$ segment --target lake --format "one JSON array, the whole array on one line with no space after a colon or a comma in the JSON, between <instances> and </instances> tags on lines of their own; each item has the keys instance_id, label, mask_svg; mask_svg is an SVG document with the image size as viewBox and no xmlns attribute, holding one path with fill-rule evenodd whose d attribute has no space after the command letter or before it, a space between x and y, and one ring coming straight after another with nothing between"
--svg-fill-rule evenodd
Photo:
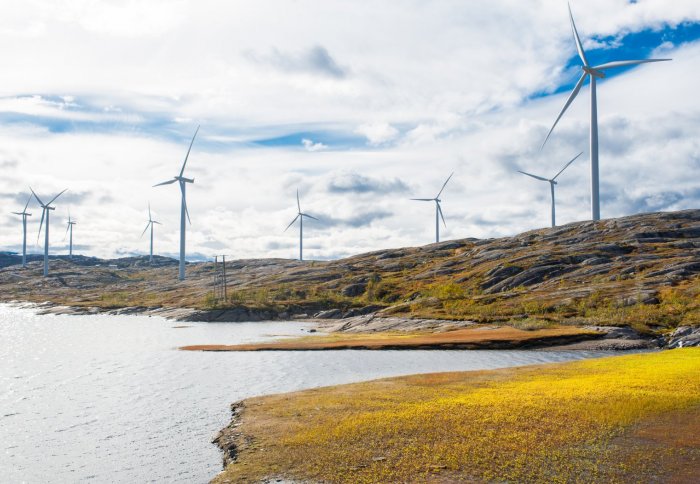
<instances>
[{"instance_id":1,"label":"lake","mask_svg":"<svg viewBox=\"0 0 700 484\"><path fill-rule=\"evenodd\" d=\"M0 474L3 482L206 482L221 470L221 454L209 440L230 421L230 403L247 397L415 373L486 369L597 357L611 352L486 350L267 352L178 352L178 346L200 344L236 344L304 334L311 324L294 322L238 323L178 323L158 317L97 315L91 316L38 315L34 309L0 304L0 446Z\"/></svg>"}]
</instances>

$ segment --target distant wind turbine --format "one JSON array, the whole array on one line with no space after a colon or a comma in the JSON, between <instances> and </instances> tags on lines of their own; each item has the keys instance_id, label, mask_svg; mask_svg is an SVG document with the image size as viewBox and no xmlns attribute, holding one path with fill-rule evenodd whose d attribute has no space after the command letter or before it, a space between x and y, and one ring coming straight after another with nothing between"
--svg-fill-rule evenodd
<instances>
[{"instance_id":1,"label":"distant wind turbine","mask_svg":"<svg viewBox=\"0 0 700 484\"><path fill-rule=\"evenodd\" d=\"M299 260L303 262L303 218L306 217L318 221L319 219L308 214L302 212L300 205L299 194L297 188L297 198L298 214L286 228L285 233L298 219L300 224L299 241Z\"/></svg>"},{"instance_id":2,"label":"distant wind turbine","mask_svg":"<svg viewBox=\"0 0 700 484\"><path fill-rule=\"evenodd\" d=\"M30 195L26 204L22 212L11 212L16 215L22 216L23 230L22 258L22 267L26 267L26 249L27 227L27 217L33 215L27 212L28 206L32 198L32 195Z\"/></svg>"},{"instance_id":3,"label":"distant wind turbine","mask_svg":"<svg viewBox=\"0 0 700 484\"><path fill-rule=\"evenodd\" d=\"M71 219L70 213L70 209L68 212L68 219L67 226L66 235L64 235L64 240L67 235L69 235L69 258L72 259L73 231L73 227L77 222Z\"/></svg>"},{"instance_id":4,"label":"distant wind turbine","mask_svg":"<svg viewBox=\"0 0 700 484\"><path fill-rule=\"evenodd\" d=\"M655 59L633 60L614 61L595 66L590 66L585 55L574 21L571 9L569 4L569 13L571 26L579 57L582 63L583 73L565 103L543 143L543 148L558 122L578 94L587 77L590 78L591 97L590 144L591 184L591 214L592 220L600 220L599 188L599 167L598 144L597 102L596 93L596 79L605 77L605 70L613 68L629 66L653 62L668 61L672 59Z\"/></svg>"},{"instance_id":5,"label":"distant wind turbine","mask_svg":"<svg viewBox=\"0 0 700 484\"><path fill-rule=\"evenodd\" d=\"M161 224L161 223L152 219L150 204L150 202L148 206L148 211L149 219L147 224L144 230L141 235L141 238L150 227L150 250L149 263L152 263L153 259L153 254L154 228L154 224Z\"/></svg>"},{"instance_id":6,"label":"distant wind turbine","mask_svg":"<svg viewBox=\"0 0 700 484\"><path fill-rule=\"evenodd\" d=\"M185 279L185 236L186 230L185 217L191 225L191 222L186 202L186 183L194 183L194 179L189 179L184 177L184 172L193 143L200 127L198 126L192 139L180 172L178 176L173 177L173 179L155 185L153 187L171 184L176 182L179 182L181 193L181 203L180 246L179 279L181 281Z\"/></svg>"},{"instance_id":7,"label":"distant wind turbine","mask_svg":"<svg viewBox=\"0 0 700 484\"><path fill-rule=\"evenodd\" d=\"M582 152L577 155L564 166L553 178L549 179L536 175L532 174L519 170L518 171L523 174L529 176L538 180L549 182L550 186L551 194L551 226L554 227L556 226L555 213L555 190L554 188L557 183L556 180L577 158L581 156Z\"/></svg>"},{"instance_id":8,"label":"distant wind turbine","mask_svg":"<svg viewBox=\"0 0 700 484\"><path fill-rule=\"evenodd\" d=\"M440 205L441 201L440 196L449 181L454 173L452 173L447 179L444 183L438 194L433 198L416 198L410 199L416 201L434 201L436 205L435 225L436 235L436 243L438 243L440 239L439 236L439 221L441 217L443 222L446 228L446 224Z\"/></svg>"},{"instance_id":9,"label":"distant wind turbine","mask_svg":"<svg viewBox=\"0 0 700 484\"><path fill-rule=\"evenodd\" d=\"M43 224L45 218L46 222L44 250L44 264L43 275L48 277L49 263L48 259L49 249L49 226L50 212L56 209L50 205L68 189L62 191L47 203L43 203L34 191L30 188L32 193L42 208L42 214L39 232L37 239L37 244L41 235L41 231Z\"/></svg>"}]
</instances>

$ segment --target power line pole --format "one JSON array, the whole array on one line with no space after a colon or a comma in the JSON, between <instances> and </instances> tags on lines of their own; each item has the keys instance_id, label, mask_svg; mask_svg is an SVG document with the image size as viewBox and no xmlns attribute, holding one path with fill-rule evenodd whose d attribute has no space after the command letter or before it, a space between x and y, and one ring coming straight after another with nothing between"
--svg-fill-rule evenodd
<instances>
[{"instance_id":1,"label":"power line pole","mask_svg":"<svg viewBox=\"0 0 700 484\"><path fill-rule=\"evenodd\" d=\"M226 255L215 255L215 282L216 286L217 298L223 298L224 302L227 300L227 285L226 262ZM222 258L221 270L219 270L218 265L218 257Z\"/></svg>"},{"instance_id":2,"label":"power line pole","mask_svg":"<svg viewBox=\"0 0 700 484\"><path fill-rule=\"evenodd\" d=\"M226 265L226 256L222 254L223 270L223 290L224 302L228 301L227 300L227 286Z\"/></svg>"}]
</instances>

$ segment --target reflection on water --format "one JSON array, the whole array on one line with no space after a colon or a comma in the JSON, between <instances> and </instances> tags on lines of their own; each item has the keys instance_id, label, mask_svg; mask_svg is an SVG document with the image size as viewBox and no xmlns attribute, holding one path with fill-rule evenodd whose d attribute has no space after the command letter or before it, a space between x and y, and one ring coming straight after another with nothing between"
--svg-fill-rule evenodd
<instances>
[{"instance_id":1,"label":"reflection on water","mask_svg":"<svg viewBox=\"0 0 700 484\"><path fill-rule=\"evenodd\" d=\"M155 317L137 316L38 316L32 310L0 305L0 472L3 482L72 482L87 480L98 482L136 482L157 481L206 482L222 469L219 450L209 442L215 433L229 422L229 404L246 397L411 373L483 369L585 358L609 354L604 352L473 351L365 351L209 353L176 351L177 346L197 344L232 344L270 339L273 335L299 335L307 325L300 323L176 323Z\"/></svg>"}]
</instances>

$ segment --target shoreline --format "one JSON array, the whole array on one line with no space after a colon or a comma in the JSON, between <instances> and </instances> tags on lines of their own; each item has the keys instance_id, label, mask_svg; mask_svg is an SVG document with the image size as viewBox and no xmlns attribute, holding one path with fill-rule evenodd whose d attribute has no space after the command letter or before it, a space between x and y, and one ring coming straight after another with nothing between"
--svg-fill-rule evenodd
<instances>
[{"instance_id":1,"label":"shoreline","mask_svg":"<svg viewBox=\"0 0 700 484\"><path fill-rule=\"evenodd\" d=\"M375 351L390 350L475 350L538 349L602 339L606 334L599 331L583 330L575 328L555 328L526 331L508 327L474 327L442 332L402 333L398 332L388 333L384 332L366 333L330 333L325 335L286 339L271 342L234 345L194 345L179 347L184 351L234 352L261 351L322 351L345 350L371 350Z\"/></svg>"},{"instance_id":2,"label":"shoreline","mask_svg":"<svg viewBox=\"0 0 700 484\"><path fill-rule=\"evenodd\" d=\"M108 308L97 306L74 306L57 304L50 301L39 302L14 300L0 302L15 307L35 310L40 315L73 315L78 316L101 315L137 315L162 317L175 322L219 322L223 323L281 321L312 323L320 330L333 334L354 335L380 335L388 333L421 333L431 335L447 334L469 328L514 328L506 324L495 326L460 320L444 320L387 316L371 313L337 319L310 317L306 314L289 316L282 318L267 311L259 311L242 308L209 310L155 306L128 306ZM561 327L577 329L581 332L596 332L600 335L586 337L576 336L538 341L534 338L524 343L500 340L491 343L477 342L444 342L440 344L406 345L383 345L341 344L327 348L255 348L255 350L282 351L307 351L356 349L375 350L397 350L418 349L433 350L460 349L466 351L476 349L527 349L623 351L637 349L669 349L692 346L700 346L700 326L680 326L670 333L652 336L639 333L629 326L565 326ZM211 348L187 348L187 350L210 351L232 351L225 345L197 345ZM526 330L535 334L536 330Z\"/></svg>"}]
</instances>

